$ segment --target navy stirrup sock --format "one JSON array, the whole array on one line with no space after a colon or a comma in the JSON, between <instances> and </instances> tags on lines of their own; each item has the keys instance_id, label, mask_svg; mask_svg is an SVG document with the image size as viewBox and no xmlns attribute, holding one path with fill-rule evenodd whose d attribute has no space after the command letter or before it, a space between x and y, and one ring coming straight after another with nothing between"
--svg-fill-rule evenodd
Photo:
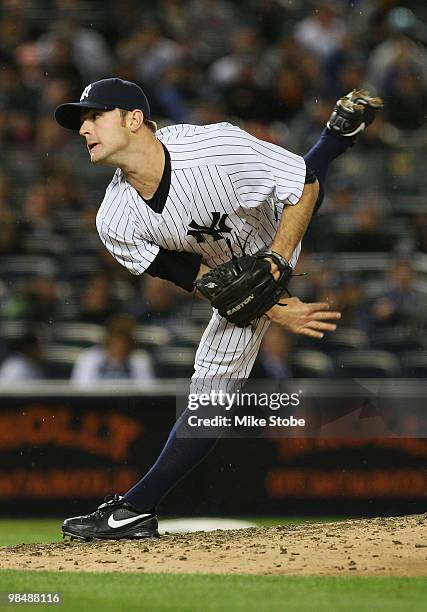
<instances>
[{"instance_id":1,"label":"navy stirrup sock","mask_svg":"<svg viewBox=\"0 0 427 612\"><path fill-rule=\"evenodd\" d=\"M172 429L165 446L157 460L145 476L123 495L126 501L142 512L153 511L160 500L181 478L201 461L216 444L217 439L207 438L200 438L178 437L187 427L188 408L179 418Z\"/></svg>"},{"instance_id":2,"label":"navy stirrup sock","mask_svg":"<svg viewBox=\"0 0 427 612\"><path fill-rule=\"evenodd\" d=\"M314 173L319 182L319 194L316 202L314 214L319 209L324 197L324 186L328 169L330 163L354 144L354 138L341 137L329 133L326 128L322 132L319 139L315 144L304 156L305 163Z\"/></svg>"}]
</instances>

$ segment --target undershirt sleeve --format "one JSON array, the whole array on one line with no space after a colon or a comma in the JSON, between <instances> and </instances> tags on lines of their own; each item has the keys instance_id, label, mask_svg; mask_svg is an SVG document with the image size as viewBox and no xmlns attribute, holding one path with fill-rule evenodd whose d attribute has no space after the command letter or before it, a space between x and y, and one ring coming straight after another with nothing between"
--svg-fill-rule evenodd
<instances>
[{"instance_id":1,"label":"undershirt sleeve","mask_svg":"<svg viewBox=\"0 0 427 612\"><path fill-rule=\"evenodd\" d=\"M194 284L201 265L202 255L184 252L168 250L161 247L155 259L145 271L151 276L161 278L172 282L176 285L190 292L194 290Z\"/></svg>"},{"instance_id":2,"label":"undershirt sleeve","mask_svg":"<svg viewBox=\"0 0 427 612\"><path fill-rule=\"evenodd\" d=\"M306 167L306 171L305 184L311 184L316 182L317 178L314 172L307 166Z\"/></svg>"}]
</instances>

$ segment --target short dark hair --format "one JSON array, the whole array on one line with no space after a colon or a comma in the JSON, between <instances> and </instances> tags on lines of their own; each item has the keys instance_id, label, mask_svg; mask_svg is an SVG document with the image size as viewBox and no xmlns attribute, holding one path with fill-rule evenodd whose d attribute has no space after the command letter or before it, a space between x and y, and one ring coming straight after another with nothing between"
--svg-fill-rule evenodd
<instances>
[{"instance_id":1,"label":"short dark hair","mask_svg":"<svg viewBox=\"0 0 427 612\"><path fill-rule=\"evenodd\" d=\"M157 130L157 124L155 121L149 120L144 118L144 120L143 122L146 127L151 130L153 134L155 134Z\"/></svg>"},{"instance_id":2,"label":"short dark hair","mask_svg":"<svg viewBox=\"0 0 427 612\"><path fill-rule=\"evenodd\" d=\"M157 125L155 121L149 120L144 117L143 124L154 134L155 134L157 130ZM119 109L120 112L122 125L124 126L124 122L125 118L129 111L123 109Z\"/></svg>"}]
</instances>

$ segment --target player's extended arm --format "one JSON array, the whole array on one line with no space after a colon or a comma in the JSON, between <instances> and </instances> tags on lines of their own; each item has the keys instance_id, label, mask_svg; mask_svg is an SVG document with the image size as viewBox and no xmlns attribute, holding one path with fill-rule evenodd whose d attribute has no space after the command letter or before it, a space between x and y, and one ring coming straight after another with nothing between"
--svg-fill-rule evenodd
<instances>
[{"instance_id":1,"label":"player's extended arm","mask_svg":"<svg viewBox=\"0 0 427 612\"><path fill-rule=\"evenodd\" d=\"M319 191L319 186L318 181L305 185L302 196L296 205L284 207L283 212L277 232L271 247L271 250L278 253L289 261L295 249L303 238L310 220L312 216Z\"/></svg>"}]
</instances>

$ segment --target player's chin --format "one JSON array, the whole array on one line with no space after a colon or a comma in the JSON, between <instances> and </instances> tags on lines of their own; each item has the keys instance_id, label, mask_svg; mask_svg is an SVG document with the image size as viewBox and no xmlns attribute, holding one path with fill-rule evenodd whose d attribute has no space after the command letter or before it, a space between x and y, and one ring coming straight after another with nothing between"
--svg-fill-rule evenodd
<instances>
[{"instance_id":1,"label":"player's chin","mask_svg":"<svg viewBox=\"0 0 427 612\"><path fill-rule=\"evenodd\" d=\"M107 155L101 150L92 150L90 153L90 160L93 165L99 165L108 162L106 161Z\"/></svg>"}]
</instances>

